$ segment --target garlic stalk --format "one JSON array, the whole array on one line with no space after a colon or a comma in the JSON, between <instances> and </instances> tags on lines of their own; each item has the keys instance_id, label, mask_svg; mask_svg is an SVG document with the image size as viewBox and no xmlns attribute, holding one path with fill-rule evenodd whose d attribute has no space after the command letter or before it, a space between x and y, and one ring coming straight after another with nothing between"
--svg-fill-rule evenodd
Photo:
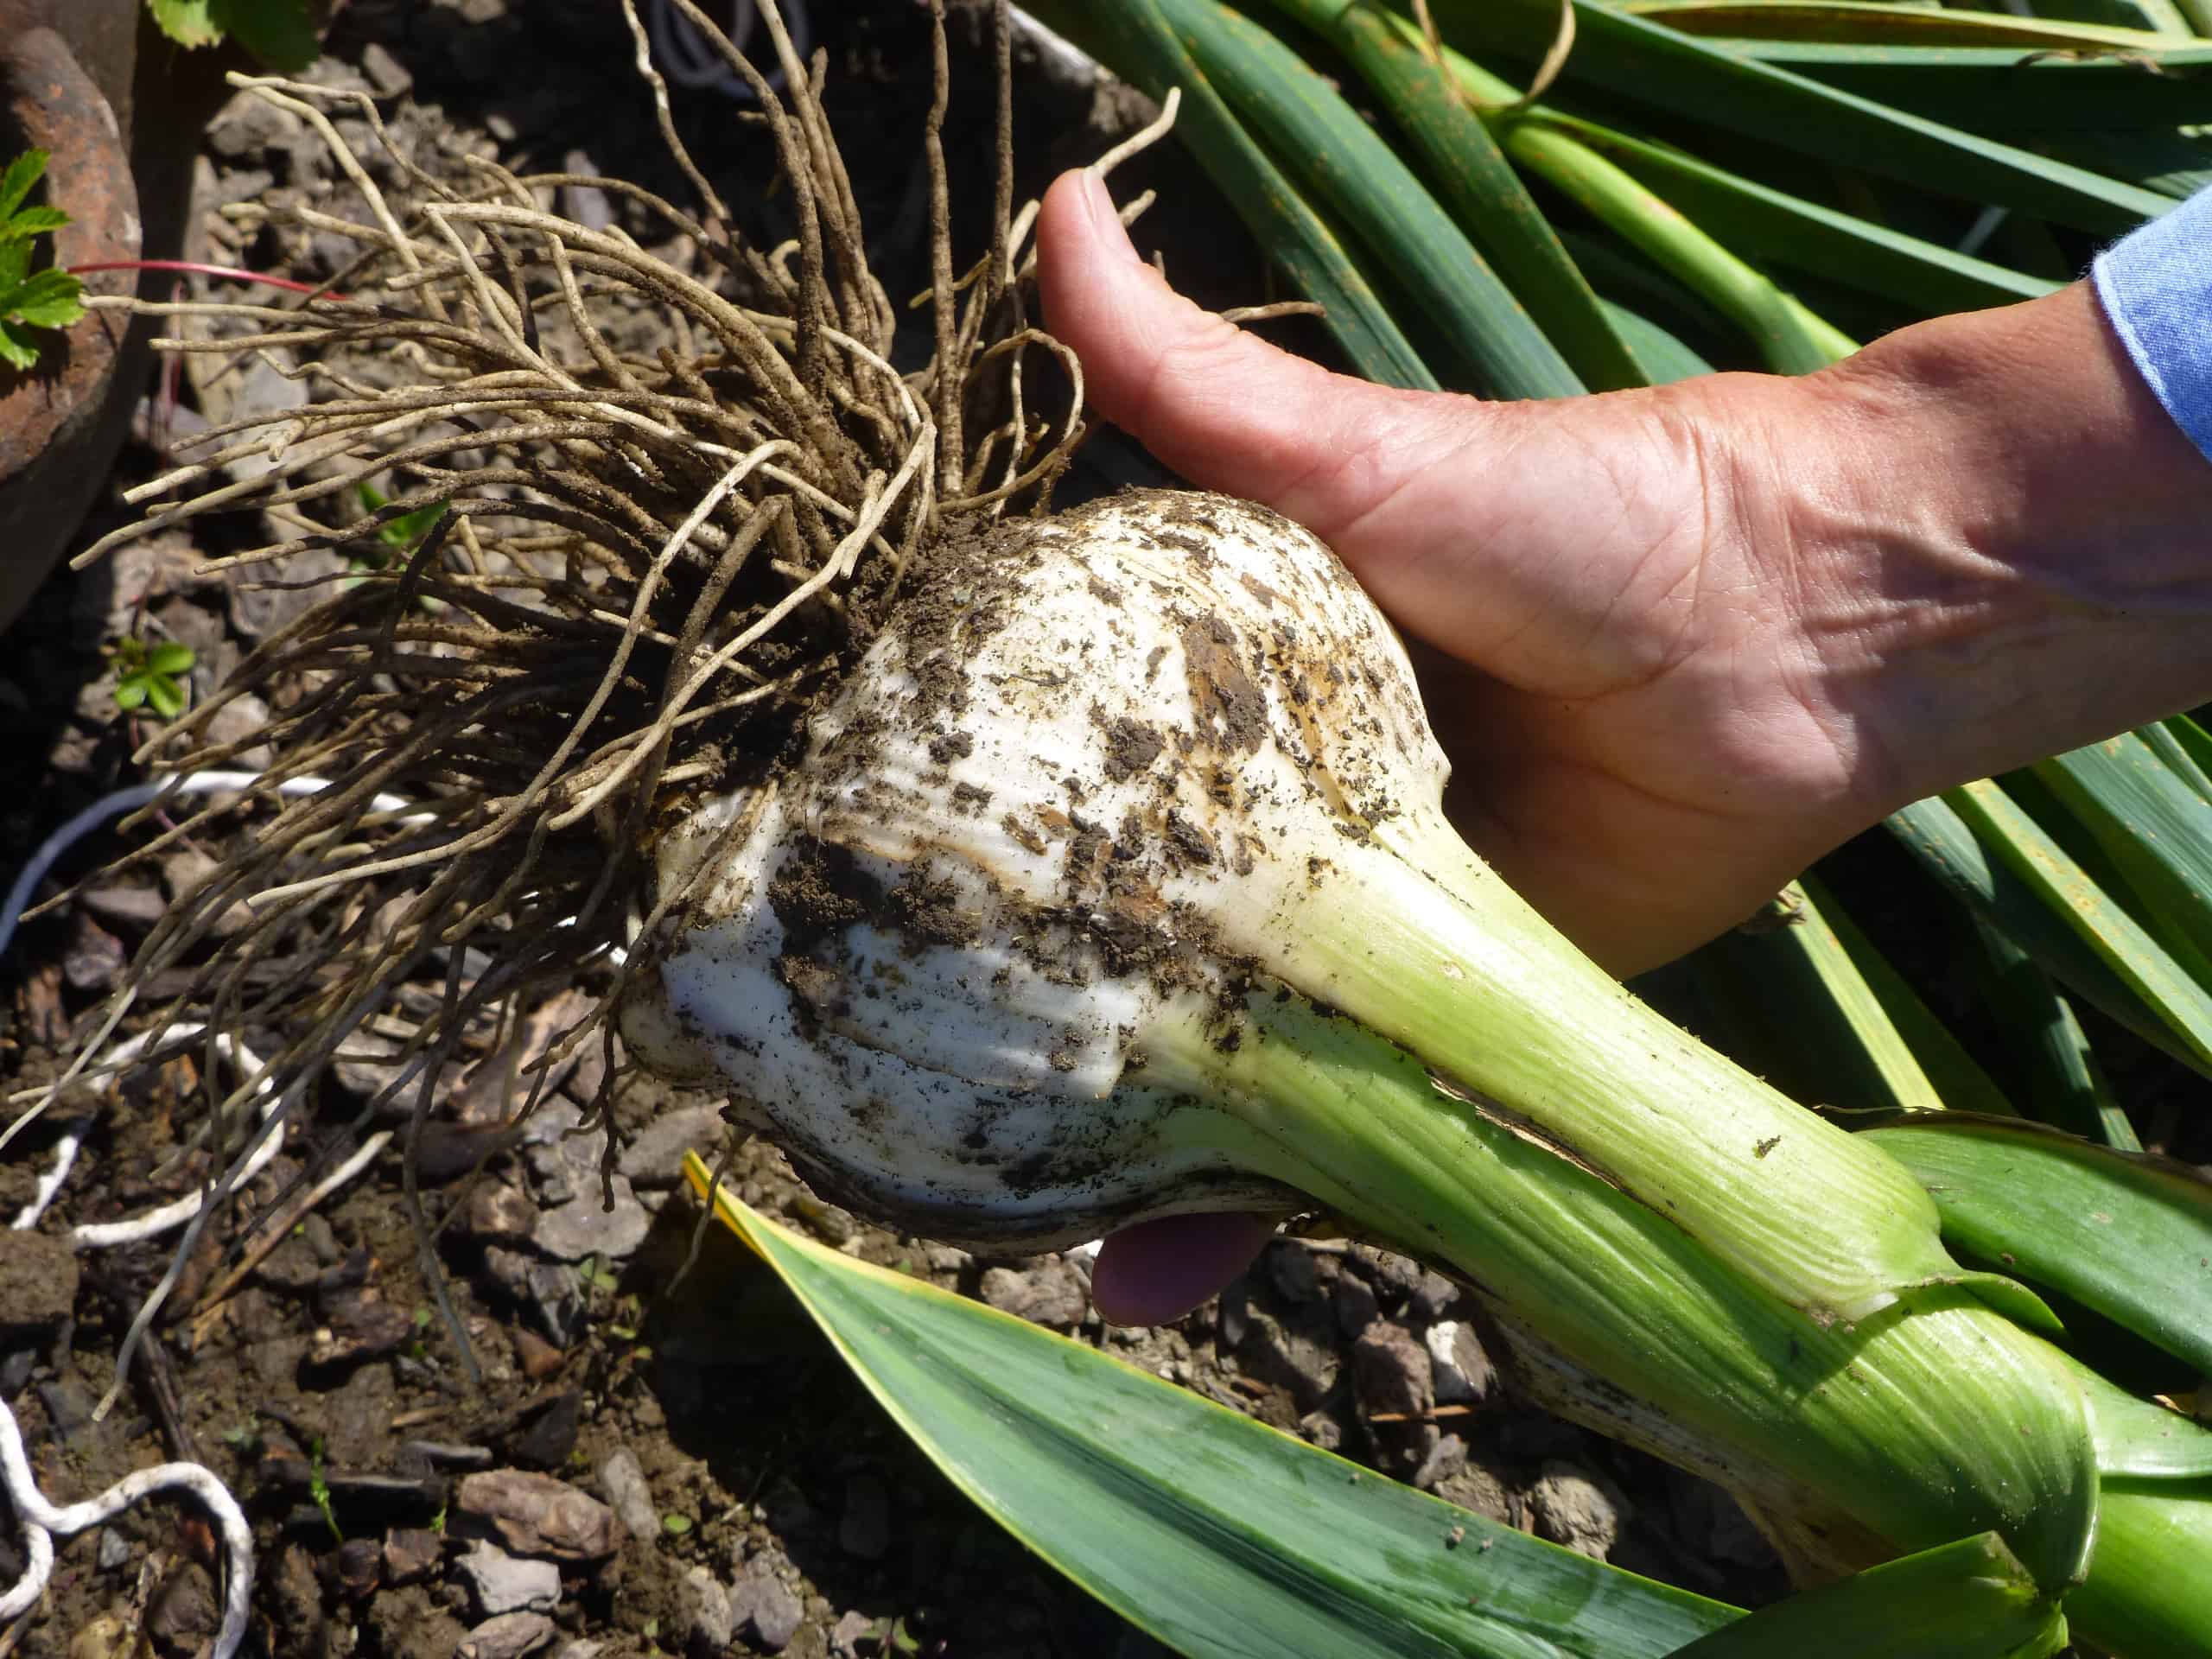
<instances>
[{"instance_id":1,"label":"garlic stalk","mask_svg":"<svg viewBox=\"0 0 2212 1659\"><path fill-rule=\"evenodd\" d=\"M658 978L623 1010L632 1051L657 1069L720 1085L824 1188L911 1231L974 1242L1064 1243L1144 1215L1319 1200L1459 1269L1567 1355L1685 1424L1719 1465L1813 1488L1893 1543L1916 1548L1995 1525L2054 1595L2083 1573L2099 1488L2090 1403L2061 1358L1985 1300L2034 1318L2041 1305L2012 1281L1963 1274L1942 1250L1927 1196L1887 1154L1791 1103L1649 1012L1555 934L1451 834L1440 804L1446 771L1401 645L1357 584L1317 539L1267 512L1225 499L1147 493L993 531L937 555L912 599L813 718L806 755L769 783L707 802L656 849L663 891L678 893Z\"/></svg>"},{"instance_id":2,"label":"garlic stalk","mask_svg":"<svg viewBox=\"0 0 2212 1659\"><path fill-rule=\"evenodd\" d=\"M1245 991L1272 982L1348 1014L1421 1058L1446 1090L1548 1141L1675 1224L1740 1273L1820 1320L1866 1319L1909 1287L1968 1279L1942 1249L1929 1198L1895 1161L1793 1104L1649 1011L1560 937L1459 842L1440 810L1446 771L1402 646L1364 594L1319 540L1263 509L1224 499L1151 492L991 532L948 556L814 721L808 758L771 785L713 801L659 849L664 887L728 839L665 958L661 990L626 1011L632 1043L662 1069L723 1078L741 1105L830 1185L936 1236L1065 1242L1142 1215L1285 1203L1277 1184L1312 1193L1323 1177L1267 1114L1227 1104L1221 1060L1238 1041Z\"/></svg>"}]
</instances>

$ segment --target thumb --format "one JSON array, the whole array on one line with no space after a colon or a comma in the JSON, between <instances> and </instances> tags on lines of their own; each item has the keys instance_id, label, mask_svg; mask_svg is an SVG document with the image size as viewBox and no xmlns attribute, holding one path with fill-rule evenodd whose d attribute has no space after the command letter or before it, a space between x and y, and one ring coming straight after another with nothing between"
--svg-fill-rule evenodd
<instances>
[{"instance_id":1,"label":"thumb","mask_svg":"<svg viewBox=\"0 0 2212 1659\"><path fill-rule=\"evenodd\" d=\"M1472 442L1491 412L1471 398L1387 388L1332 372L1274 346L1178 295L1133 249L1101 179L1086 170L1064 174L1046 194L1039 219L1039 280L1048 328L1082 360L1088 397L1103 416L1139 439L1160 461L1195 483L1260 501L1333 541L1408 493L1421 493L1425 472Z\"/></svg>"}]
</instances>

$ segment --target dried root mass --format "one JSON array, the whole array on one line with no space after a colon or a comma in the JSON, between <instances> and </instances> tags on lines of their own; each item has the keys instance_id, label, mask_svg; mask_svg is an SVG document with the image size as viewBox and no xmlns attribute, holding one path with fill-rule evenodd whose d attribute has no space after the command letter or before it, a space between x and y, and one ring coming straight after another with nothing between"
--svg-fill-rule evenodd
<instances>
[{"instance_id":1,"label":"dried root mass","mask_svg":"<svg viewBox=\"0 0 2212 1659\"><path fill-rule=\"evenodd\" d=\"M310 387L307 406L211 429L194 461L133 493L148 512L81 556L214 513L255 510L290 535L222 561L282 583L289 555L339 549L353 567L142 757L180 773L229 765L264 745L276 757L244 803L256 826L150 935L74 1070L81 1074L132 1007L214 1033L275 1030L281 1044L216 1111L237 1170L260 1117L254 1090L274 1083L289 1108L364 1027L397 1040L383 1091L366 1109L422 1119L461 1040L601 963L593 1011L555 1043L538 1081L587 1042L611 1043L607 1012L647 961L654 841L697 798L765 777L793 747L810 704L870 640L928 546L1004 513L1039 511L1082 435L1079 367L1027 319L1033 206L1014 213L1001 7L1000 168L993 246L971 270L955 270L942 144L948 74L941 15L931 119L934 354L910 373L892 363L895 305L868 267L857 205L820 100L824 62L800 63L772 3L760 8L788 90L780 99L691 0L675 2L754 92L799 228L785 246L753 248L680 141L632 0L624 3L664 140L703 205L699 216L623 181L515 173L480 156L458 158L461 188L391 148L370 98L276 79L233 79L317 131L366 207L353 219L302 205L245 209L351 239L359 255L327 292L297 305L113 302L174 319L171 351L258 355ZM626 194L666 230L658 251L548 210L564 184ZM242 803L224 798L144 844L138 859L227 822ZM264 728L216 742L219 711L250 693L274 711ZM647 353L625 346L645 311L677 342ZM385 146L383 188L340 127ZM401 554L379 532L436 522ZM225 468L251 456L269 463L259 477L226 482ZM353 505L378 480L391 499L363 518Z\"/></svg>"}]
</instances>

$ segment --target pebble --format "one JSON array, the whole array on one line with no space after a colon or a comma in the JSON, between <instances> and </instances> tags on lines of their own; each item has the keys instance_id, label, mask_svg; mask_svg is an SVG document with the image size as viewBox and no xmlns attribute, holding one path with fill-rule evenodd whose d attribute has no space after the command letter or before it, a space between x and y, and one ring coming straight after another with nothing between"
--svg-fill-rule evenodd
<instances>
[{"instance_id":1,"label":"pebble","mask_svg":"<svg viewBox=\"0 0 2212 1659\"><path fill-rule=\"evenodd\" d=\"M598 1486L632 1537L641 1542L651 1542L659 1532L659 1523L648 1483L637 1457L626 1446L608 1455L598 1470Z\"/></svg>"},{"instance_id":2,"label":"pebble","mask_svg":"<svg viewBox=\"0 0 2212 1659\"><path fill-rule=\"evenodd\" d=\"M1355 1391L1363 1409L1370 1415L1382 1413L1414 1420L1427 1417L1435 1403L1430 1356L1425 1345L1402 1325L1380 1320L1370 1326L1353 1343L1351 1358Z\"/></svg>"},{"instance_id":3,"label":"pebble","mask_svg":"<svg viewBox=\"0 0 2212 1659\"><path fill-rule=\"evenodd\" d=\"M168 1577L155 1594L146 1615L145 1628L157 1643L172 1650L194 1651L215 1636L220 1622L220 1611L213 1580L207 1570L195 1561L188 1561Z\"/></svg>"},{"instance_id":4,"label":"pebble","mask_svg":"<svg viewBox=\"0 0 2212 1659\"><path fill-rule=\"evenodd\" d=\"M779 1653L794 1637L804 1618L804 1608L797 1597L779 1580L762 1573L748 1573L729 1592L728 1599L734 1628L747 1634L753 1645L767 1653Z\"/></svg>"},{"instance_id":5,"label":"pebble","mask_svg":"<svg viewBox=\"0 0 2212 1659\"><path fill-rule=\"evenodd\" d=\"M81 992L102 992L111 988L125 966L127 954L121 941L80 909L72 918L71 933L62 957L63 978L72 988Z\"/></svg>"},{"instance_id":6,"label":"pebble","mask_svg":"<svg viewBox=\"0 0 2212 1659\"><path fill-rule=\"evenodd\" d=\"M512 1469L469 1474L461 1481L454 1502L460 1513L496 1530L506 1548L517 1553L570 1561L593 1561L613 1554L620 1545L614 1514L608 1507L565 1482L543 1474Z\"/></svg>"},{"instance_id":7,"label":"pebble","mask_svg":"<svg viewBox=\"0 0 2212 1659\"><path fill-rule=\"evenodd\" d=\"M552 1620L542 1612L526 1611L504 1614L486 1620L468 1631L457 1649L457 1659L519 1659L548 1643L556 1632Z\"/></svg>"},{"instance_id":8,"label":"pebble","mask_svg":"<svg viewBox=\"0 0 2212 1659\"><path fill-rule=\"evenodd\" d=\"M830 1653L841 1659L858 1659L861 1643L874 1635L878 1621L860 1611L849 1611L841 1617L830 1633L829 1641Z\"/></svg>"},{"instance_id":9,"label":"pebble","mask_svg":"<svg viewBox=\"0 0 2212 1659\"><path fill-rule=\"evenodd\" d=\"M543 1380L560 1369L565 1359L564 1352L545 1338L524 1327L517 1326L512 1332L517 1358L526 1378L532 1381Z\"/></svg>"},{"instance_id":10,"label":"pebble","mask_svg":"<svg viewBox=\"0 0 2212 1659\"><path fill-rule=\"evenodd\" d=\"M540 1261L523 1253L493 1244L485 1249L485 1265L494 1279L518 1301L534 1309L548 1338L563 1348L572 1345L582 1334L588 1306L576 1270L568 1264Z\"/></svg>"},{"instance_id":11,"label":"pebble","mask_svg":"<svg viewBox=\"0 0 2212 1659\"><path fill-rule=\"evenodd\" d=\"M338 1551L336 1577L346 1595L356 1599L367 1598L381 1586L383 1556L381 1543L373 1538L356 1537L346 1540Z\"/></svg>"},{"instance_id":12,"label":"pebble","mask_svg":"<svg viewBox=\"0 0 2212 1659\"><path fill-rule=\"evenodd\" d=\"M1611 1482L1560 1459L1548 1461L1526 1497L1540 1535L1600 1562L1608 1559L1630 1513L1627 1499Z\"/></svg>"},{"instance_id":13,"label":"pebble","mask_svg":"<svg viewBox=\"0 0 2212 1659\"><path fill-rule=\"evenodd\" d=\"M79 1260L65 1237L28 1230L5 1234L4 1270L0 1270L0 1336L14 1338L53 1328L69 1317L74 1306L79 1277Z\"/></svg>"},{"instance_id":14,"label":"pebble","mask_svg":"<svg viewBox=\"0 0 2212 1659\"><path fill-rule=\"evenodd\" d=\"M613 1178L613 1208L607 1208L595 1178L571 1201L538 1213L530 1236L537 1249L560 1261L573 1262L595 1255L604 1260L620 1262L636 1253L651 1230L652 1217L626 1177L618 1174Z\"/></svg>"},{"instance_id":15,"label":"pebble","mask_svg":"<svg viewBox=\"0 0 2212 1659\"><path fill-rule=\"evenodd\" d=\"M594 186L568 185L563 187L563 210L571 219L594 231L604 231L614 222L613 209L605 192ZM581 149L571 149L563 156L563 171L587 176L600 176L601 170L590 155Z\"/></svg>"},{"instance_id":16,"label":"pebble","mask_svg":"<svg viewBox=\"0 0 2212 1659\"><path fill-rule=\"evenodd\" d=\"M360 67L371 86L379 97L391 98L403 95L410 90L413 83L411 74L388 49L379 43L371 42L361 50Z\"/></svg>"},{"instance_id":17,"label":"pebble","mask_svg":"<svg viewBox=\"0 0 2212 1659\"><path fill-rule=\"evenodd\" d=\"M324 1322L315 1331L308 1356L309 1362L317 1366L356 1363L394 1351L415 1336L415 1327L410 1313L385 1299L379 1290L372 1286L345 1290L319 1299Z\"/></svg>"},{"instance_id":18,"label":"pebble","mask_svg":"<svg viewBox=\"0 0 2212 1659\"><path fill-rule=\"evenodd\" d=\"M1424 1268L1408 1299L1408 1312L1423 1322L1440 1320L1461 1299L1461 1287L1449 1277Z\"/></svg>"},{"instance_id":19,"label":"pebble","mask_svg":"<svg viewBox=\"0 0 2212 1659\"><path fill-rule=\"evenodd\" d=\"M129 1563L131 1553L129 1541L111 1526L101 1529L97 1551L97 1565L102 1572L115 1572Z\"/></svg>"},{"instance_id":20,"label":"pebble","mask_svg":"<svg viewBox=\"0 0 2212 1659\"><path fill-rule=\"evenodd\" d=\"M454 1575L467 1586L479 1614L486 1617L524 1611L550 1612L557 1605L561 1589L560 1568L551 1560L519 1559L486 1541L477 1541L454 1562Z\"/></svg>"},{"instance_id":21,"label":"pebble","mask_svg":"<svg viewBox=\"0 0 2212 1659\"><path fill-rule=\"evenodd\" d=\"M386 1534L383 1545L385 1581L396 1586L414 1583L428 1576L437 1566L443 1554L443 1541L437 1533L424 1529L395 1529Z\"/></svg>"},{"instance_id":22,"label":"pebble","mask_svg":"<svg viewBox=\"0 0 2212 1659\"><path fill-rule=\"evenodd\" d=\"M728 1592L706 1567L696 1565L686 1571L677 1586L683 1645L696 1659L720 1659L734 1638L735 1626Z\"/></svg>"},{"instance_id":23,"label":"pebble","mask_svg":"<svg viewBox=\"0 0 2212 1659\"><path fill-rule=\"evenodd\" d=\"M480 1182L467 1199L462 1224L471 1235L480 1239L518 1240L529 1237L537 1219L537 1207L519 1187L504 1181Z\"/></svg>"},{"instance_id":24,"label":"pebble","mask_svg":"<svg viewBox=\"0 0 2212 1659\"><path fill-rule=\"evenodd\" d=\"M1465 1441L1457 1434L1440 1434L1434 1445L1427 1448L1418 1467L1410 1478L1410 1483L1417 1491L1432 1491L1443 1483L1462 1473L1467 1467L1467 1448Z\"/></svg>"},{"instance_id":25,"label":"pebble","mask_svg":"<svg viewBox=\"0 0 2212 1659\"><path fill-rule=\"evenodd\" d=\"M1357 1338L1381 1313L1373 1286L1357 1274L1347 1273L1340 1275L1332 1287L1331 1300L1339 1332L1347 1340Z\"/></svg>"},{"instance_id":26,"label":"pebble","mask_svg":"<svg viewBox=\"0 0 2212 1659\"><path fill-rule=\"evenodd\" d=\"M891 1527L888 1496L880 1481L872 1476L859 1473L848 1479L844 1506L840 1525L839 1542L848 1554L861 1560L874 1561L881 1560L889 1548Z\"/></svg>"},{"instance_id":27,"label":"pebble","mask_svg":"<svg viewBox=\"0 0 2212 1659\"><path fill-rule=\"evenodd\" d=\"M643 1128L619 1154L618 1172L636 1187L647 1190L673 1187L683 1180L682 1166L684 1152L696 1150L711 1161L729 1135L718 1107L705 1103L664 1113Z\"/></svg>"},{"instance_id":28,"label":"pebble","mask_svg":"<svg viewBox=\"0 0 2212 1659\"><path fill-rule=\"evenodd\" d=\"M159 922L167 909L167 901L159 889L149 886L113 885L84 892L79 901L84 909L106 924L136 929L146 929Z\"/></svg>"},{"instance_id":29,"label":"pebble","mask_svg":"<svg viewBox=\"0 0 2212 1659\"><path fill-rule=\"evenodd\" d=\"M1026 1273L1001 1266L985 1269L980 1285L982 1300L991 1306L1048 1327L1067 1330L1081 1325L1090 1308L1088 1284L1076 1268L1064 1259L1056 1257Z\"/></svg>"},{"instance_id":30,"label":"pebble","mask_svg":"<svg viewBox=\"0 0 2212 1659\"><path fill-rule=\"evenodd\" d=\"M1422 1337L1430 1356L1435 1400L1440 1403L1479 1403L1488 1397L1496 1381L1495 1368L1470 1325L1464 1321L1443 1320L1432 1325Z\"/></svg>"},{"instance_id":31,"label":"pebble","mask_svg":"<svg viewBox=\"0 0 2212 1659\"><path fill-rule=\"evenodd\" d=\"M1316 1300L1329 1292L1327 1281L1338 1275L1334 1262L1293 1240L1279 1240L1268 1248L1264 1265L1277 1293L1287 1301L1301 1304Z\"/></svg>"},{"instance_id":32,"label":"pebble","mask_svg":"<svg viewBox=\"0 0 2212 1659\"><path fill-rule=\"evenodd\" d=\"M1257 1307L1248 1306L1244 1312L1242 1338L1235 1351L1248 1373L1261 1382L1288 1389L1300 1413L1313 1411L1335 1384L1341 1367L1329 1313L1317 1302L1301 1312L1296 1319L1281 1320Z\"/></svg>"}]
</instances>

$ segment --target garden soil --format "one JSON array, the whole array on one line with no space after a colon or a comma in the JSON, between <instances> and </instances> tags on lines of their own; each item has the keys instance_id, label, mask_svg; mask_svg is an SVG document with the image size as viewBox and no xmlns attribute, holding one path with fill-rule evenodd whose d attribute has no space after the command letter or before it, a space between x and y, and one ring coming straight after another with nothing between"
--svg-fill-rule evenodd
<instances>
[{"instance_id":1,"label":"garden soil","mask_svg":"<svg viewBox=\"0 0 2212 1659\"><path fill-rule=\"evenodd\" d=\"M761 1653L1068 1658L1162 1651L1001 1533L910 1446L782 1289L678 1187L681 1153L723 1145L715 1103L637 1078L617 1093L611 1181L601 1186L604 1130L582 1127L597 1062L581 1064L518 1140L497 1140L518 1076L575 1009L557 1002L476 1042L471 1068L434 1105L417 1151L431 1209L453 1213L428 1273L406 1217L396 1150L302 1214L287 1211L308 1161L365 1133L360 1109L385 1077L372 1039L330 1078L308 1121L203 1238L111 1410L98 1413L130 1319L168 1266L175 1237L73 1253L60 1234L178 1198L208 1173L192 1137L202 1055L67 1108L11 1148L0 1174L0 1212L26 1205L65 1125L86 1115L86 1150L38 1232L0 1234L0 1381L48 1496L70 1502L164 1459L204 1462L241 1498L259 1560L250 1649L291 1659ZM739 1147L727 1178L746 1201L843 1249L1006 1308L1485 1515L1695 1591L1755 1603L1783 1587L1773 1555L1722 1494L1525 1407L1485 1349L1479 1316L1452 1281L1363 1244L1282 1239L1224 1296L1170 1327L1108 1330L1090 1310L1080 1255L995 1261L872 1229L810 1194L770 1147ZM340 11L316 79L375 92L396 138L426 163L463 145L531 168L626 175L681 200L614 6L594 0L355 0ZM201 574L204 561L260 540L261 525L214 521L128 547L99 568L51 580L0 656L0 874L73 811L142 776L130 759L149 715L117 710L109 647L124 637L184 642L199 696L306 600ZM42 1659L179 1659L204 1650L219 1613L213 1534L190 1503L158 1501L64 1543L50 1591L0 1649ZM919 140L930 92L926 13L902 0L873 0L816 19L836 123L887 290L917 294L927 284L926 188ZM0 1078L12 1093L50 1078L155 918L221 848L187 844L23 928L0 968ZM226 221L222 207L291 192L315 201L348 188L314 135L278 111L238 100L210 128L198 168L196 257L322 282L351 249ZM1164 193L1141 229L1179 284L1215 307L1281 297L1228 210L1170 145L1131 163L1116 186ZM1023 54L1016 65L1020 195L1143 124L1146 101ZM265 369L207 359L148 389L134 442L83 540L127 518L119 497L195 429L308 391ZM765 136L723 92L678 90L681 128L758 245L783 239ZM983 245L992 154L989 60L969 13L956 16L952 161L963 259ZM1108 434L1089 449L1072 494L1162 478L1139 450ZM133 844L111 830L89 838L56 872L73 881ZM22 1571L21 1536L0 1499L0 1584ZM621 200L576 199L564 211L623 216ZM1268 326L1289 345L1323 350L1295 321Z\"/></svg>"}]
</instances>

